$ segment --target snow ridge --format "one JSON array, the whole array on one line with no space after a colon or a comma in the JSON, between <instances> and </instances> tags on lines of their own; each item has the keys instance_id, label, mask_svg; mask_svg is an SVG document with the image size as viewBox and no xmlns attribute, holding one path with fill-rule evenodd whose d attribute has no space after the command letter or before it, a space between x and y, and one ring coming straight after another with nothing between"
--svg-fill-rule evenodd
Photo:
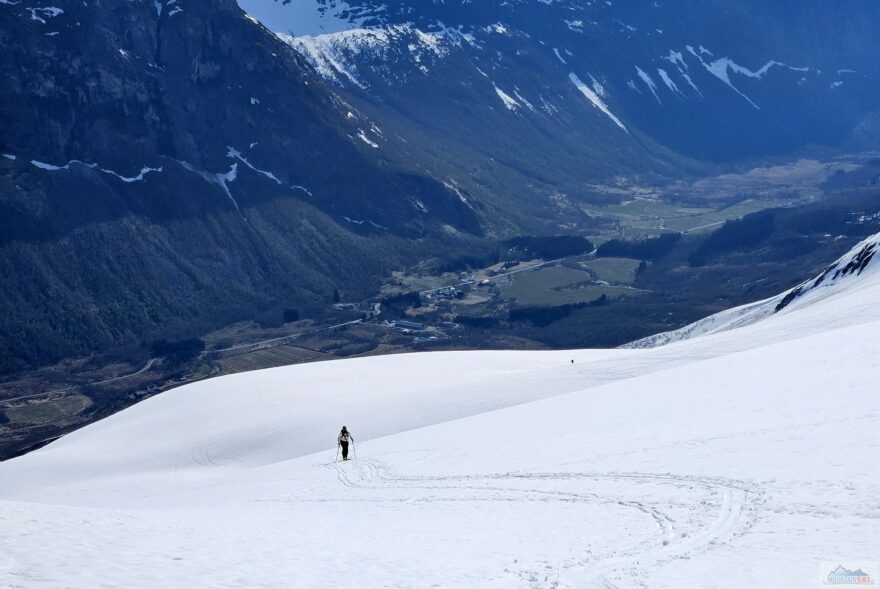
<instances>
[{"instance_id":1,"label":"snow ridge","mask_svg":"<svg viewBox=\"0 0 880 589\"><path fill-rule=\"evenodd\" d=\"M875 255L880 248L880 232L861 242L846 254L826 268L821 274L782 294L760 301L724 311L677 330L654 335L622 346L622 348L650 348L727 331L754 324L780 314L785 314L809 307L832 296L872 286L880 282L880 264L874 263Z\"/></svg>"},{"instance_id":2,"label":"snow ridge","mask_svg":"<svg viewBox=\"0 0 880 589\"><path fill-rule=\"evenodd\" d=\"M236 210L243 215L241 208L232 194L228 185L236 180L238 171L238 162L233 163L230 168L226 173L213 173L202 170L183 160L175 160L187 170L200 176L208 182L219 186L233 204Z\"/></svg>"}]
</instances>

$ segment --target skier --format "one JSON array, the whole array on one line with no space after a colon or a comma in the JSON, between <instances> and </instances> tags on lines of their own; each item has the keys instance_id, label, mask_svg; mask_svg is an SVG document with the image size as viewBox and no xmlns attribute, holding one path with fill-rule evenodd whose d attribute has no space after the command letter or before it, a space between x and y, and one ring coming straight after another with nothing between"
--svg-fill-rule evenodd
<instances>
[{"instance_id":1,"label":"skier","mask_svg":"<svg viewBox=\"0 0 880 589\"><path fill-rule=\"evenodd\" d=\"M337 440L338 444L342 449L342 456L344 461L349 460L348 456L349 442L354 440L348 431L346 427L347 426L343 426L338 436Z\"/></svg>"}]
</instances>

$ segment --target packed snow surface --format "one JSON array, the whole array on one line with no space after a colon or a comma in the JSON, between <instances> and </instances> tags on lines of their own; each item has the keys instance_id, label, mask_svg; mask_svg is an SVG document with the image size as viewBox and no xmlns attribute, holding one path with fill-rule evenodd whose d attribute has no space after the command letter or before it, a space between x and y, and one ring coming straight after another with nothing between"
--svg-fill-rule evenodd
<instances>
[{"instance_id":1,"label":"packed snow surface","mask_svg":"<svg viewBox=\"0 0 880 589\"><path fill-rule=\"evenodd\" d=\"M456 352L389 356L310 364L235 375L191 384L162 394L0 467L0 585L14 587L751 587L800 588L821 586L824 562L859 563L869 571L880 554L880 398L876 384L880 375L880 273L863 254L854 271L846 258L816 287L813 282L778 312L764 313L760 319L653 348L556 352ZM344 423L354 434L356 461L335 462L336 433Z\"/></svg>"}]
</instances>

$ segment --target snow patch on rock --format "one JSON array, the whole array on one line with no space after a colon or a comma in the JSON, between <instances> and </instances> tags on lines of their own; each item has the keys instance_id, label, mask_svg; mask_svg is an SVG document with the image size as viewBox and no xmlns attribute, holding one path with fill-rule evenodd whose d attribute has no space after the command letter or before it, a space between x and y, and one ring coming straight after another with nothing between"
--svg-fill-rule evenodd
<instances>
[{"instance_id":1,"label":"snow patch on rock","mask_svg":"<svg viewBox=\"0 0 880 589\"><path fill-rule=\"evenodd\" d=\"M656 84L649 74L648 74L643 70L640 67L636 66L636 71L639 78L641 79L651 92L657 101L658 103L662 105L662 102L658 94Z\"/></svg>"},{"instance_id":2,"label":"snow patch on rock","mask_svg":"<svg viewBox=\"0 0 880 589\"><path fill-rule=\"evenodd\" d=\"M254 166L243 156L241 152L227 145L227 157L238 160L243 163L252 170L275 182L276 184L281 185L281 181L276 176L270 172L259 169Z\"/></svg>"},{"instance_id":3,"label":"snow patch on rock","mask_svg":"<svg viewBox=\"0 0 880 589\"><path fill-rule=\"evenodd\" d=\"M31 164L37 168L46 171L55 171L68 170L73 166L80 166L91 169L113 176L126 183L138 182L143 180L147 174L157 172L163 172L163 166L155 167L143 166L137 175L133 176L126 176L110 169L102 168L97 163L89 163L78 160L72 160L61 166L51 164L37 160L31 160ZM16 156L5 156L14 160Z\"/></svg>"},{"instance_id":4,"label":"snow patch on rock","mask_svg":"<svg viewBox=\"0 0 880 589\"><path fill-rule=\"evenodd\" d=\"M683 96L683 94L678 87L665 70L661 68L657 68L657 72L661 79L667 87L672 92Z\"/></svg>"},{"instance_id":5,"label":"snow patch on rock","mask_svg":"<svg viewBox=\"0 0 880 589\"><path fill-rule=\"evenodd\" d=\"M732 89L756 109L761 110L758 105L735 85L731 79L732 74L739 75L758 80L763 80L773 68L783 68L798 72L810 72L810 67L796 67L774 60L770 60L757 70L752 70L737 63L728 57L722 57L708 61L704 60L703 55L715 56L701 45L698 52L690 45L686 46L688 52L698 59L705 69Z\"/></svg>"},{"instance_id":6,"label":"snow patch on rock","mask_svg":"<svg viewBox=\"0 0 880 589\"><path fill-rule=\"evenodd\" d=\"M493 83L493 87L497 95L501 100L504 105L508 110L515 111L522 105L516 100L499 88Z\"/></svg>"},{"instance_id":7,"label":"snow patch on rock","mask_svg":"<svg viewBox=\"0 0 880 589\"><path fill-rule=\"evenodd\" d=\"M275 33L279 38L305 56L322 77L330 81L341 84L347 81L363 89L368 85L358 73L358 69L370 63L383 65L393 57L408 61L424 74L429 73L430 61L445 58L454 48L476 44L474 37L458 28L447 27L437 22L437 30L428 32L408 23L396 25L371 28L358 28L316 36L294 36L281 32ZM396 82L384 68L378 68L377 72L390 84ZM400 52L399 56L392 52Z\"/></svg>"},{"instance_id":8,"label":"snow patch on rock","mask_svg":"<svg viewBox=\"0 0 880 589\"><path fill-rule=\"evenodd\" d=\"M581 81L575 73L571 72L568 77L574 85L590 102L594 106L609 118L619 127L629 133L628 129L620 120L620 119L611 112L607 105L597 93L596 91Z\"/></svg>"},{"instance_id":9,"label":"snow patch on rock","mask_svg":"<svg viewBox=\"0 0 880 589\"><path fill-rule=\"evenodd\" d=\"M364 131L359 129L358 134L358 138L371 147L375 149L379 149L379 144L372 140L366 135Z\"/></svg>"}]
</instances>

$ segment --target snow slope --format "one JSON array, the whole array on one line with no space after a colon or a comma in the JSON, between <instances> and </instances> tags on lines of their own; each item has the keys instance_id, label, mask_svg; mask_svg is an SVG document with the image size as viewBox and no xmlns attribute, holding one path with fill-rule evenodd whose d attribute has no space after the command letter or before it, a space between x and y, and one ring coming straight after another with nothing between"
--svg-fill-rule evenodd
<instances>
[{"instance_id":1,"label":"snow slope","mask_svg":"<svg viewBox=\"0 0 880 589\"><path fill-rule=\"evenodd\" d=\"M810 307L832 296L851 296L860 290L873 288L880 265L871 263L880 245L880 235L874 235L853 247L851 251L827 267L822 273L787 292L768 299L727 310L680 329L651 336L624 346L628 348L639 348L652 347L699 336L731 330L764 320L776 314L783 314Z\"/></svg>"},{"instance_id":2,"label":"snow slope","mask_svg":"<svg viewBox=\"0 0 880 589\"><path fill-rule=\"evenodd\" d=\"M880 400L876 394L880 365L880 273L869 262L861 274L838 279L762 320L655 348L560 352L435 353L328 362L237 375L194 384L157 396L26 456L0 464L0 587L327 587L819 587L822 561L857 562L869 570L880 554L880 478L875 465L880 446ZM335 434L344 422L355 433L357 461L334 463Z\"/></svg>"}]
</instances>

